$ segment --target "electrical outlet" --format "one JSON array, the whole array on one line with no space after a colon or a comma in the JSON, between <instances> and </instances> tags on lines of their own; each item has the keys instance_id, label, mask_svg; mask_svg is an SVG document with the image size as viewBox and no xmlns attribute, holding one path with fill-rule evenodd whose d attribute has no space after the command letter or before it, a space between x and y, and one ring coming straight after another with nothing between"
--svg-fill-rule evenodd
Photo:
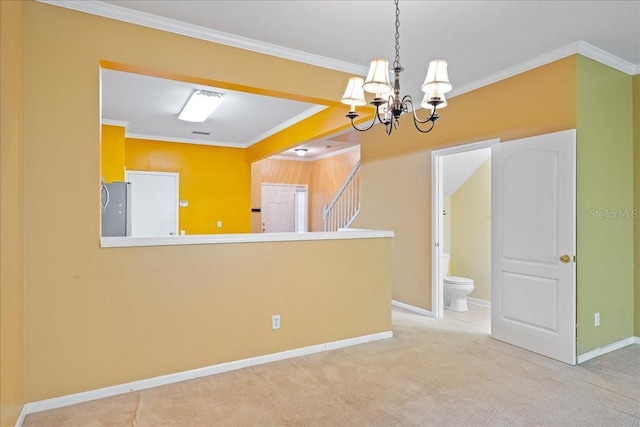
<instances>
[{"instance_id":1,"label":"electrical outlet","mask_svg":"<svg viewBox=\"0 0 640 427\"><path fill-rule=\"evenodd\" d=\"M600 326L600 313L598 312L597 311L594 315L594 325L597 326L595 327Z\"/></svg>"},{"instance_id":2,"label":"electrical outlet","mask_svg":"<svg viewBox=\"0 0 640 427\"><path fill-rule=\"evenodd\" d=\"M219 220L217 222L217 227L220 228L222 227L222 222L223 221Z\"/></svg>"},{"instance_id":3,"label":"electrical outlet","mask_svg":"<svg viewBox=\"0 0 640 427\"><path fill-rule=\"evenodd\" d=\"M272 318L272 329L279 329L281 324L280 321L280 315L273 315Z\"/></svg>"}]
</instances>

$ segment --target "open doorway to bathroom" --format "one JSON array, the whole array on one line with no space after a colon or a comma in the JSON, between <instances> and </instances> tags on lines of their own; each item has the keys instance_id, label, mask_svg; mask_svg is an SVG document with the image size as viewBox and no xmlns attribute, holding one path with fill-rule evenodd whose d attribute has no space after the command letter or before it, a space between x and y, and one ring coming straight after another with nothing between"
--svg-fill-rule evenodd
<instances>
[{"instance_id":1,"label":"open doorway to bathroom","mask_svg":"<svg viewBox=\"0 0 640 427\"><path fill-rule=\"evenodd\" d=\"M432 269L433 273L432 306L434 316L438 318L446 317L468 323L490 334L491 302L491 146L499 142L498 139L433 151L432 156L432 186L433 204L432 221L433 249Z\"/></svg>"}]
</instances>

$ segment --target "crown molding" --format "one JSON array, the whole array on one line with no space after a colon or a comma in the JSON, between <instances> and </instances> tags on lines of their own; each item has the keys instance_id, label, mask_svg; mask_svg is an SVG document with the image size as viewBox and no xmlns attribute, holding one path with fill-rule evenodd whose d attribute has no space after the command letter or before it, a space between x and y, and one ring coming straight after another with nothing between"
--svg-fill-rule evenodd
<instances>
[{"instance_id":1,"label":"crown molding","mask_svg":"<svg viewBox=\"0 0 640 427\"><path fill-rule=\"evenodd\" d=\"M202 139L188 138L181 138L135 133L130 133L125 131L125 138L148 140L162 142L182 143L189 144L206 145L219 147L240 148L247 148L244 144L218 141L210 141Z\"/></svg>"},{"instance_id":2,"label":"crown molding","mask_svg":"<svg viewBox=\"0 0 640 427\"><path fill-rule=\"evenodd\" d=\"M311 161L321 160L324 159L344 154L351 152L360 151L360 146L359 144L357 145L351 146L327 153L310 158Z\"/></svg>"},{"instance_id":3,"label":"crown molding","mask_svg":"<svg viewBox=\"0 0 640 427\"><path fill-rule=\"evenodd\" d=\"M516 75L572 55L579 54L594 60L630 75L634 75L640 73L640 65L635 65L627 61L621 59L605 51L583 41L579 41L537 57L483 78L466 85L461 86L453 90L448 97L449 98L466 93L511 77Z\"/></svg>"},{"instance_id":4,"label":"crown molding","mask_svg":"<svg viewBox=\"0 0 640 427\"><path fill-rule=\"evenodd\" d=\"M125 131L130 122L126 121L121 121L119 120L105 119L104 118L100 120L102 125L107 125L121 127L125 128Z\"/></svg>"},{"instance_id":5,"label":"crown molding","mask_svg":"<svg viewBox=\"0 0 640 427\"><path fill-rule=\"evenodd\" d=\"M311 157L290 156L286 155L279 154L279 155L270 156L269 159L280 160L292 161L311 162L324 159L333 157L350 152L360 150L360 144L348 147L337 150Z\"/></svg>"},{"instance_id":6,"label":"crown molding","mask_svg":"<svg viewBox=\"0 0 640 427\"><path fill-rule=\"evenodd\" d=\"M359 75L366 75L368 71L367 67L268 43L219 31L158 16L95 0L74 1L70 0L36 0L39 2L126 22L199 39L290 60L316 66Z\"/></svg>"},{"instance_id":7,"label":"crown molding","mask_svg":"<svg viewBox=\"0 0 640 427\"><path fill-rule=\"evenodd\" d=\"M37 0L38 2L70 9L134 24L204 40L251 51L316 66L359 75L366 75L369 69L363 66L333 59L247 38L186 23L94 0L75 1L71 0ZM578 41L476 81L456 88L450 93L449 98L474 90L577 53L630 75L640 74L640 64L633 64L617 57L603 50L583 41Z\"/></svg>"},{"instance_id":8,"label":"crown molding","mask_svg":"<svg viewBox=\"0 0 640 427\"><path fill-rule=\"evenodd\" d=\"M193 138L178 138L166 136L161 136L148 134L130 133L128 130L129 121L124 121L109 119L101 119L101 125L115 126L124 128L124 132L125 138L148 140L162 142L182 143L204 145L225 147L238 148L246 148L246 145L242 144L227 142L219 142Z\"/></svg>"},{"instance_id":9,"label":"crown molding","mask_svg":"<svg viewBox=\"0 0 640 427\"><path fill-rule=\"evenodd\" d=\"M321 105L315 105L307 110L291 118L277 126L256 137L245 145L245 148L250 146L270 136L295 124L329 107Z\"/></svg>"},{"instance_id":10,"label":"crown molding","mask_svg":"<svg viewBox=\"0 0 640 427\"><path fill-rule=\"evenodd\" d=\"M552 62L577 53L577 44L572 44L537 57L516 65L473 82L469 84L458 87L452 91L448 97L449 98L466 93L497 82L514 76Z\"/></svg>"},{"instance_id":11,"label":"crown molding","mask_svg":"<svg viewBox=\"0 0 640 427\"><path fill-rule=\"evenodd\" d=\"M129 138L149 140L164 142L168 142L183 143L235 148L247 148L252 145L317 113L327 108L326 106L316 105L260 135L253 140L246 144L220 141L211 141L203 139L193 138L181 138L153 135L148 134L130 133L127 129L129 122L109 119L102 119L101 124L123 127L125 128L125 137Z\"/></svg>"},{"instance_id":12,"label":"crown molding","mask_svg":"<svg viewBox=\"0 0 640 427\"><path fill-rule=\"evenodd\" d=\"M625 73L631 75L637 74L640 65L636 65L615 56L601 49L582 41L577 41L577 53Z\"/></svg>"}]
</instances>

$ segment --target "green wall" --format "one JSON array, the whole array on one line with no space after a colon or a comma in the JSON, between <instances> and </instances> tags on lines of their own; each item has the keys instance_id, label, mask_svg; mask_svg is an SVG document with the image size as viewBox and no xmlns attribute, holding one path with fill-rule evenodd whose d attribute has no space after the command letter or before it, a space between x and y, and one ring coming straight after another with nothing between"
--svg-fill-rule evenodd
<instances>
[{"instance_id":1,"label":"green wall","mask_svg":"<svg viewBox=\"0 0 640 427\"><path fill-rule=\"evenodd\" d=\"M626 74L584 57L578 55L577 72L577 298L577 353L581 354L632 336L634 321L634 290L633 185L633 122L632 77ZM601 325L594 327L594 312L600 312Z\"/></svg>"}]
</instances>

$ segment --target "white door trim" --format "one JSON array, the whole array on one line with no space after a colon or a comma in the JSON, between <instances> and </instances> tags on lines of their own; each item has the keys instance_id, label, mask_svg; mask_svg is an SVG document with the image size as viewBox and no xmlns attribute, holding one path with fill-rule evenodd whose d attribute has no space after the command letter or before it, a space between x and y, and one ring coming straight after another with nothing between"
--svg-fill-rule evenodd
<instances>
[{"instance_id":1,"label":"white door trim","mask_svg":"<svg viewBox=\"0 0 640 427\"><path fill-rule=\"evenodd\" d=\"M444 316L443 291L439 278L440 272L440 259L442 251L441 244L443 233L443 228L442 213L444 204L443 201L443 178L442 157L448 155L492 147L500 143L500 139L497 138L474 143L469 143L441 149L432 151L431 156L431 181L432 211L431 215L432 223L432 298L431 312L434 318L441 318Z\"/></svg>"}]
</instances>

